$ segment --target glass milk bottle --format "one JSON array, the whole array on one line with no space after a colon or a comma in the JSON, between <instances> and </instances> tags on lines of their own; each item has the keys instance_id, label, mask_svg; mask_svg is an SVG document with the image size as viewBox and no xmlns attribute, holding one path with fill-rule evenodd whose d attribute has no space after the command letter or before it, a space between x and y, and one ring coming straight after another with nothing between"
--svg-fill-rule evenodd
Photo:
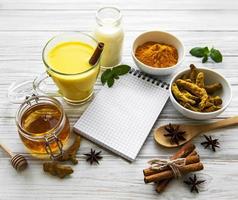
<instances>
[{"instance_id":1,"label":"glass milk bottle","mask_svg":"<svg viewBox=\"0 0 238 200\"><path fill-rule=\"evenodd\" d=\"M120 10L114 7L104 7L100 9L99 9L96 14L96 19L97 25L94 34L95 38L100 42L104 42L104 49L100 63L103 68L108 68L113 67L117 65L121 62L122 52L122 46L123 42L124 34L121 23L122 17Z\"/></svg>"}]
</instances>

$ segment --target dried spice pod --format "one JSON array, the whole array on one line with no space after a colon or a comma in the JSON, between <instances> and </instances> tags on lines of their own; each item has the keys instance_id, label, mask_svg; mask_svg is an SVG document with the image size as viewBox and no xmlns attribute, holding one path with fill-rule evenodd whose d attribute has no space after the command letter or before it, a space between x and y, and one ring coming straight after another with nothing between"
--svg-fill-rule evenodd
<instances>
[{"instance_id":1,"label":"dried spice pod","mask_svg":"<svg viewBox=\"0 0 238 200\"><path fill-rule=\"evenodd\" d=\"M199 180L196 175L195 173L193 176L194 177L189 177L188 179L183 182L191 187L190 190L190 192L196 191L195 192L199 193L199 189L198 188L199 185L205 182L205 180Z\"/></svg>"},{"instance_id":2,"label":"dried spice pod","mask_svg":"<svg viewBox=\"0 0 238 200\"><path fill-rule=\"evenodd\" d=\"M174 143L178 145L179 145L180 140L181 141L185 141L186 140L184 136L184 134L187 132L180 130L180 126L178 125L173 125L170 123L169 125L164 127L164 128L167 132L167 133L163 135L166 137L170 137L170 140L171 144L175 144Z\"/></svg>"},{"instance_id":3,"label":"dried spice pod","mask_svg":"<svg viewBox=\"0 0 238 200\"><path fill-rule=\"evenodd\" d=\"M203 135L205 136L203 137L207 140L201 143L201 145L203 145L205 149L209 147L211 147L211 148L215 153L216 149L216 148L220 148L219 144L220 146L220 144L218 140L219 139L214 139L210 136Z\"/></svg>"},{"instance_id":4,"label":"dried spice pod","mask_svg":"<svg viewBox=\"0 0 238 200\"><path fill-rule=\"evenodd\" d=\"M96 150L91 149L89 153L83 154L86 156L86 160L88 163L89 161L91 165L94 163L99 164L99 159L100 161L103 157L99 154L101 154L101 151L96 152Z\"/></svg>"}]
</instances>

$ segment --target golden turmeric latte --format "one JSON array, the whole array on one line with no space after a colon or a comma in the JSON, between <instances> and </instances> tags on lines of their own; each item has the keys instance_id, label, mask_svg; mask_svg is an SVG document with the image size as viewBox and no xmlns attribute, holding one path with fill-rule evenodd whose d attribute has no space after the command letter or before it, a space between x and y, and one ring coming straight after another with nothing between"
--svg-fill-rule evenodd
<instances>
[{"instance_id":1,"label":"golden turmeric latte","mask_svg":"<svg viewBox=\"0 0 238 200\"><path fill-rule=\"evenodd\" d=\"M176 48L170 45L166 44L161 44L157 42L149 41L151 42L147 42L139 46L138 47L136 50L135 55L137 59L143 63L152 67L158 68L162 68L169 67L175 65L178 61L178 53Z\"/></svg>"}]
</instances>

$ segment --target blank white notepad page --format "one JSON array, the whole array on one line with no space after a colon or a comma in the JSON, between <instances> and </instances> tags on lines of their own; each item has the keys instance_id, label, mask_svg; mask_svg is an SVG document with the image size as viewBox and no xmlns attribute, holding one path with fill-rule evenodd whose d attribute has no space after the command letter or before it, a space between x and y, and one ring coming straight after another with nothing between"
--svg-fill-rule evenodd
<instances>
[{"instance_id":1,"label":"blank white notepad page","mask_svg":"<svg viewBox=\"0 0 238 200\"><path fill-rule=\"evenodd\" d=\"M127 74L115 82L111 89L105 85L99 92L86 110L74 126L74 130L83 136L96 143L131 161L133 161L136 157L147 137L152 127L165 104L169 96L167 89L161 87L155 84L137 77L132 74Z\"/></svg>"}]
</instances>

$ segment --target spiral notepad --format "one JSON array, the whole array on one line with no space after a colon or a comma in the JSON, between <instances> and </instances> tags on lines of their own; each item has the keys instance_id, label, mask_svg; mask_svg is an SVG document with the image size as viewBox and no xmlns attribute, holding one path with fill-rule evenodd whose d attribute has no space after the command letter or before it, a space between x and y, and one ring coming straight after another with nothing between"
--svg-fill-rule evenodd
<instances>
[{"instance_id":1,"label":"spiral notepad","mask_svg":"<svg viewBox=\"0 0 238 200\"><path fill-rule=\"evenodd\" d=\"M164 82L149 77L137 70L132 69L128 74L121 77L114 84L112 88L105 86L100 90L85 112L83 114L74 126L74 130L81 135L90 140L131 161L135 160L136 157L144 143L154 124L169 97L168 88L168 84Z\"/></svg>"}]
</instances>

